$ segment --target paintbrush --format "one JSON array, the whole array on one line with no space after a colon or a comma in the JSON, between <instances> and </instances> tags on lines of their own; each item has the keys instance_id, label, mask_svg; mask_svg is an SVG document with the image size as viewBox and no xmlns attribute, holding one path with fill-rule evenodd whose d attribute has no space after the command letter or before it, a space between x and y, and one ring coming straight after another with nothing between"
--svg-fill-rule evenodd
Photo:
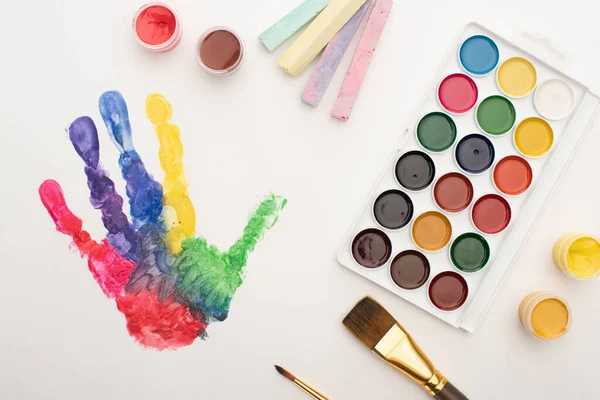
<instances>
[{"instance_id":1,"label":"paintbrush","mask_svg":"<svg viewBox=\"0 0 600 400\"><path fill-rule=\"evenodd\" d=\"M468 398L452 385L440 372L436 370L433 364L403 327L378 303L370 297L365 297L352 309L344 319L343 323L350 332L377 355L390 365L404 373L415 381L437 400L468 400Z\"/></svg>"},{"instance_id":2,"label":"paintbrush","mask_svg":"<svg viewBox=\"0 0 600 400\"><path fill-rule=\"evenodd\" d=\"M283 368L279 366L275 365L276 370L283 376L292 382L299 387L308 394L314 399L321 400L328 400L328 398L314 389L304 382L297 378L289 372Z\"/></svg>"}]
</instances>

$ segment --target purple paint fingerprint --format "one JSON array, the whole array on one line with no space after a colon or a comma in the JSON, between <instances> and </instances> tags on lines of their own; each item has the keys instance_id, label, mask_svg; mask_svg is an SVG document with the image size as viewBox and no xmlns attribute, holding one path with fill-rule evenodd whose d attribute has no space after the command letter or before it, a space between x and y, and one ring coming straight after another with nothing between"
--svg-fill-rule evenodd
<instances>
[{"instance_id":1,"label":"purple paint fingerprint","mask_svg":"<svg viewBox=\"0 0 600 400\"><path fill-rule=\"evenodd\" d=\"M122 209L123 199L116 191L114 182L110 178L108 172L99 165L99 145L97 129L91 118L85 116L76 119L69 127L69 137L77 153L86 164L85 171L90 191L90 202L94 208L100 210L102 214L102 221L108 232L107 237L110 244L117 250L120 255L128 260L136 262L138 258L137 234L135 233Z\"/></svg>"},{"instance_id":2,"label":"purple paint fingerprint","mask_svg":"<svg viewBox=\"0 0 600 400\"><path fill-rule=\"evenodd\" d=\"M318 106L344 55L367 12L373 0L367 0L348 22L344 26L329 43L322 55L302 95L302 100L306 103L312 106Z\"/></svg>"}]
</instances>

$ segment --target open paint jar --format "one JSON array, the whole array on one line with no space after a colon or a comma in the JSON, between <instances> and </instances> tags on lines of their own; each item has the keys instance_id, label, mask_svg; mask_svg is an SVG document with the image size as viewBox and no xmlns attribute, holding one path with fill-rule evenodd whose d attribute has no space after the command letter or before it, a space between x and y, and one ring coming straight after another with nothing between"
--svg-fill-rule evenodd
<instances>
[{"instance_id":1,"label":"open paint jar","mask_svg":"<svg viewBox=\"0 0 600 400\"><path fill-rule=\"evenodd\" d=\"M487 265L490 258L490 248L488 242L480 234L468 232L459 236L455 239L450 247L449 253L452 264L458 269L463 272L472 273L479 271Z\"/></svg>"},{"instance_id":2,"label":"open paint jar","mask_svg":"<svg viewBox=\"0 0 600 400\"><path fill-rule=\"evenodd\" d=\"M543 340L552 340L557 339L567 333L570 327L572 318L570 308L565 300L550 293L540 292L534 292L524 298L519 307L519 317L526 330L534 337Z\"/></svg>"},{"instance_id":3,"label":"open paint jar","mask_svg":"<svg viewBox=\"0 0 600 400\"><path fill-rule=\"evenodd\" d=\"M501 91L508 96L514 98L521 98L527 96L535 89L537 82L537 71L531 62L524 58L520 57L515 57L505 60L498 69L497 76L497 83Z\"/></svg>"},{"instance_id":4,"label":"open paint jar","mask_svg":"<svg viewBox=\"0 0 600 400\"><path fill-rule=\"evenodd\" d=\"M555 244L553 250L553 257L555 265L566 275L571 278L577 280L585 280L592 279L600 275L600 242L596 237L584 234L567 234L560 238Z\"/></svg>"},{"instance_id":5,"label":"open paint jar","mask_svg":"<svg viewBox=\"0 0 600 400\"><path fill-rule=\"evenodd\" d=\"M536 109L540 115L549 120L560 120L565 118L570 115L575 104L575 98L573 90L563 79L549 79L538 86L534 95L534 104Z\"/></svg>"},{"instance_id":6,"label":"open paint jar","mask_svg":"<svg viewBox=\"0 0 600 400\"><path fill-rule=\"evenodd\" d=\"M441 250L448 245L452 236L452 226L448 218L442 213L435 211L428 211L418 216L413 222L411 232L411 236L416 246L421 249L428 252L435 252Z\"/></svg>"},{"instance_id":7,"label":"open paint jar","mask_svg":"<svg viewBox=\"0 0 600 400\"><path fill-rule=\"evenodd\" d=\"M498 64L500 55L496 44L490 37L483 35L474 35L465 40L462 44L459 50L459 61L464 70L468 73L477 76L484 76L492 72Z\"/></svg>"},{"instance_id":8,"label":"open paint jar","mask_svg":"<svg viewBox=\"0 0 600 400\"><path fill-rule=\"evenodd\" d=\"M516 114L515 107L509 99L503 96L497 95L492 95L481 101L477 107L476 113L476 121L480 129L489 135L496 136L504 135L512 129L516 120Z\"/></svg>"},{"instance_id":9,"label":"open paint jar","mask_svg":"<svg viewBox=\"0 0 600 400\"><path fill-rule=\"evenodd\" d=\"M182 32L180 19L176 11L169 6L163 3L150 3L141 7L136 13L134 17L132 26L134 37L139 44L146 49L155 52L165 52L171 50L176 47L181 38Z\"/></svg>"},{"instance_id":10,"label":"open paint jar","mask_svg":"<svg viewBox=\"0 0 600 400\"><path fill-rule=\"evenodd\" d=\"M457 213L467 209L473 200L474 190L472 183L465 175L457 172L449 172L438 179L435 184L433 190L433 197L436 204L441 210L450 213Z\"/></svg>"},{"instance_id":11,"label":"open paint jar","mask_svg":"<svg viewBox=\"0 0 600 400\"><path fill-rule=\"evenodd\" d=\"M204 71L215 76L225 76L235 73L242 65L246 54L246 50L244 42L240 35L230 28L221 26L212 28L203 33L198 40L196 48L196 58L198 63Z\"/></svg>"},{"instance_id":12,"label":"open paint jar","mask_svg":"<svg viewBox=\"0 0 600 400\"><path fill-rule=\"evenodd\" d=\"M470 76L460 73L454 73L444 78L440 83L438 87L438 100L441 106L447 111L453 114L463 114L471 110L477 102L478 96L478 89L476 84Z\"/></svg>"},{"instance_id":13,"label":"open paint jar","mask_svg":"<svg viewBox=\"0 0 600 400\"><path fill-rule=\"evenodd\" d=\"M397 230L406 226L412 219L414 210L413 203L409 196L400 190L392 189L380 194L375 201L373 208L373 217L381 227L391 230Z\"/></svg>"},{"instance_id":14,"label":"open paint jar","mask_svg":"<svg viewBox=\"0 0 600 400\"><path fill-rule=\"evenodd\" d=\"M472 175L478 175L483 173L489 169L493 165L495 157L495 149L491 141L483 135L474 133L467 135L460 140L456 146L455 151L455 160L458 166L465 172Z\"/></svg>"}]
</instances>

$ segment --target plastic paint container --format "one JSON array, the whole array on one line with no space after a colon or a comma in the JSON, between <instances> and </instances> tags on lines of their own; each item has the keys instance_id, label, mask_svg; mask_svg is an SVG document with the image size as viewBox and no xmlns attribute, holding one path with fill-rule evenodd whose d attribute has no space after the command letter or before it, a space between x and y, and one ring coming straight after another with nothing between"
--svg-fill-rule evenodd
<instances>
[{"instance_id":1,"label":"plastic paint container","mask_svg":"<svg viewBox=\"0 0 600 400\"><path fill-rule=\"evenodd\" d=\"M534 94L534 104L538 113L548 120L560 120L569 116L573 109L575 103L573 89L564 81L560 79L550 79L539 85Z\"/></svg>"},{"instance_id":2,"label":"plastic paint container","mask_svg":"<svg viewBox=\"0 0 600 400\"><path fill-rule=\"evenodd\" d=\"M551 293L543 292L534 292L524 298L519 307L519 317L523 325L529 334L536 338L543 340L555 340L567 333L570 327L572 320L571 311L567 302L563 299Z\"/></svg>"},{"instance_id":3,"label":"plastic paint container","mask_svg":"<svg viewBox=\"0 0 600 400\"><path fill-rule=\"evenodd\" d=\"M428 252L435 252L440 250L447 246L451 239L452 235L452 225L446 216L439 212L435 211L428 211L418 216L413 222L411 232L411 236L416 246L421 249Z\"/></svg>"},{"instance_id":4,"label":"plastic paint container","mask_svg":"<svg viewBox=\"0 0 600 400\"><path fill-rule=\"evenodd\" d=\"M378 229L370 228L359 232L354 238L351 245L351 250L353 257L358 264L365 268L372 269L378 268L386 264L391 256L392 246L390 239L385 233Z\"/></svg>"},{"instance_id":5,"label":"plastic paint container","mask_svg":"<svg viewBox=\"0 0 600 400\"><path fill-rule=\"evenodd\" d=\"M600 275L600 243L597 237L585 234L568 234L561 237L555 244L553 250L553 257L555 265L568 277L577 280L585 280L592 279Z\"/></svg>"},{"instance_id":6,"label":"plastic paint container","mask_svg":"<svg viewBox=\"0 0 600 400\"><path fill-rule=\"evenodd\" d=\"M203 70L214 76L225 76L233 74L241 68L246 55L246 49L245 44L240 35L230 28L222 26L211 28L204 32L197 41L196 50L196 60Z\"/></svg>"},{"instance_id":7,"label":"plastic paint container","mask_svg":"<svg viewBox=\"0 0 600 400\"><path fill-rule=\"evenodd\" d=\"M490 247L486 240L480 235L476 233L468 232L459 236L455 239L450 247L449 253L452 264L460 271L468 273L474 273L484 268L487 264L490 258Z\"/></svg>"},{"instance_id":8,"label":"plastic paint container","mask_svg":"<svg viewBox=\"0 0 600 400\"><path fill-rule=\"evenodd\" d=\"M450 213L458 213L468 208L472 201L474 196L474 188L469 178L462 174L457 172L450 172L440 177L436 182L433 189L433 197L436 204L441 210Z\"/></svg>"},{"instance_id":9,"label":"plastic paint container","mask_svg":"<svg viewBox=\"0 0 600 400\"><path fill-rule=\"evenodd\" d=\"M166 52L171 50L177 46L181 38L182 34L181 22L179 16L175 10L166 4L158 2L159 3L150 3L143 6L137 11L133 19L132 28L134 37L139 44L146 49L155 52Z\"/></svg>"},{"instance_id":10,"label":"plastic paint container","mask_svg":"<svg viewBox=\"0 0 600 400\"><path fill-rule=\"evenodd\" d=\"M471 110L477 102L478 96L478 88L472 78L467 75L459 73L455 73L447 76L440 83L438 89L438 100L441 106L447 111L453 114L463 114Z\"/></svg>"},{"instance_id":11,"label":"plastic paint container","mask_svg":"<svg viewBox=\"0 0 600 400\"><path fill-rule=\"evenodd\" d=\"M499 51L495 42L487 36L481 35L474 35L464 41L459 50L459 62L465 71L471 75L482 76L489 74L497 67L499 60Z\"/></svg>"},{"instance_id":12,"label":"plastic paint container","mask_svg":"<svg viewBox=\"0 0 600 400\"><path fill-rule=\"evenodd\" d=\"M472 175L482 174L492 167L495 157L495 149L491 141L486 137L480 134L469 134L461 139L456 146L455 151L455 160L458 166L465 172Z\"/></svg>"},{"instance_id":13,"label":"plastic paint container","mask_svg":"<svg viewBox=\"0 0 600 400\"><path fill-rule=\"evenodd\" d=\"M527 192L533 181L533 172L529 163L522 157L515 155L509 155L498 161L493 170L492 179L494 185L498 191L508 196L517 196Z\"/></svg>"},{"instance_id":14,"label":"plastic paint container","mask_svg":"<svg viewBox=\"0 0 600 400\"><path fill-rule=\"evenodd\" d=\"M405 250L396 256L391 263L390 268L390 276L393 282L399 287L406 290L414 290L423 286L429 278L430 272L430 264L426 256L420 252L415 250Z\"/></svg>"},{"instance_id":15,"label":"plastic paint container","mask_svg":"<svg viewBox=\"0 0 600 400\"><path fill-rule=\"evenodd\" d=\"M515 57L505 60L498 69L497 76L497 84L503 93L510 97L517 98L521 98L530 94L535 88L537 81L537 73L535 68L531 62L521 57Z\"/></svg>"},{"instance_id":16,"label":"plastic paint container","mask_svg":"<svg viewBox=\"0 0 600 400\"><path fill-rule=\"evenodd\" d=\"M476 121L480 129L489 135L496 136L504 135L512 129L516 120L516 114L515 107L509 99L503 96L497 95L492 95L481 101L477 107L476 114Z\"/></svg>"},{"instance_id":17,"label":"plastic paint container","mask_svg":"<svg viewBox=\"0 0 600 400\"><path fill-rule=\"evenodd\" d=\"M412 218L414 210L413 203L409 196L400 190L392 189L384 192L378 196L373 205L373 217L381 227L391 230L398 230L408 225Z\"/></svg>"},{"instance_id":18,"label":"plastic paint container","mask_svg":"<svg viewBox=\"0 0 600 400\"><path fill-rule=\"evenodd\" d=\"M441 112L431 112L420 119L416 129L416 134L419 144L426 150L435 153L439 153L448 150L455 143L457 136L457 129L456 125L450 116Z\"/></svg>"},{"instance_id":19,"label":"plastic paint container","mask_svg":"<svg viewBox=\"0 0 600 400\"><path fill-rule=\"evenodd\" d=\"M462 276L455 272L451 271L445 271L435 276L430 282L428 288L428 298L433 306L442 311L446 311L448 312L457 310L465 303L468 297L468 286L466 281Z\"/></svg>"},{"instance_id":20,"label":"plastic paint container","mask_svg":"<svg viewBox=\"0 0 600 400\"><path fill-rule=\"evenodd\" d=\"M405 153L401 156L396 164L395 171L395 177L398 183L403 187L411 191L421 191L430 186L434 179L436 170L434 162L426 153L416 150Z\"/></svg>"},{"instance_id":21,"label":"plastic paint container","mask_svg":"<svg viewBox=\"0 0 600 400\"><path fill-rule=\"evenodd\" d=\"M510 223L512 216L512 211L510 206L506 200L501 196L494 194L488 194L481 197L473 204L471 212L471 218L474 226L482 233L490 235L494 235L498 234L506 229Z\"/></svg>"},{"instance_id":22,"label":"plastic paint container","mask_svg":"<svg viewBox=\"0 0 600 400\"><path fill-rule=\"evenodd\" d=\"M525 156L531 158L538 158L543 156L551 150L554 142L554 133L552 128L547 121L537 117L530 117L520 122L514 130L513 138L515 146L520 153Z\"/></svg>"}]
</instances>

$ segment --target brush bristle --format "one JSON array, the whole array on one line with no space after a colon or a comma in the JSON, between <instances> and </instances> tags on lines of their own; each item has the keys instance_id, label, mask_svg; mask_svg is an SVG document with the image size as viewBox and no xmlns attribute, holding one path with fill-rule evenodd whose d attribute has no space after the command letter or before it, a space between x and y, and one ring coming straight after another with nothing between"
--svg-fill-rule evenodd
<instances>
[{"instance_id":1,"label":"brush bristle","mask_svg":"<svg viewBox=\"0 0 600 400\"><path fill-rule=\"evenodd\" d=\"M295 376L283 368L277 365L275 365L276 370L283 376L289 380L293 382L296 380Z\"/></svg>"},{"instance_id":2,"label":"brush bristle","mask_svg":"<svg viewBox=\"0 0 600 400\"><path fill-rule=\"evenodd\" d=\"M364 297L347 315L343 321L344 326L359 340L372 350L377 344L393 326L396 322L392 315L376 301L369 297Z\"/></svg>"}]
</instances>

